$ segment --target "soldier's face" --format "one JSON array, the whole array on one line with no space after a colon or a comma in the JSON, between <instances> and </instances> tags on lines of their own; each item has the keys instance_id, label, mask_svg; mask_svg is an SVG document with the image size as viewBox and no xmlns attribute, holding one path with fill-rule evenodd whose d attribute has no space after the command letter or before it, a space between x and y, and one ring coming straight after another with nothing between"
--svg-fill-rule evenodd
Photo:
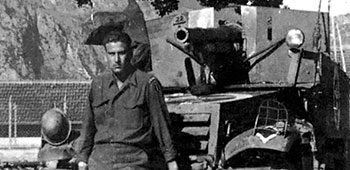
<instances>
[{"instance_id":1,"label":"soldier's face","mask_svg":"<svg viewBox=\"0 0 350 170\"><path fill-rule=\"evenodd\" d=\"M126 43L119 41L117 42L111 42L106 44L105 46L107 54L107 61L110 68L116 75L121 74L127 70L126 68L130 66L131 65L130 63L131 55L132 57L131 48Z\"/></svg>"}]
</instances>

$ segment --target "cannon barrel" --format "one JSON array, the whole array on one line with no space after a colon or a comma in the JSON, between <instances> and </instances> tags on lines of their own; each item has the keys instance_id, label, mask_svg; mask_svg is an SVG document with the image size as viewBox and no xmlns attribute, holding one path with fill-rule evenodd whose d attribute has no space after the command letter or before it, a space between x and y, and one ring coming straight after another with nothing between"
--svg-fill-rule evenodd
<instances>
[{"instance_id":1,"label":"cannon barrel","mask_svg":"<svg viewBox=\"0 0 350 170\"><path fill-rule=\"evenodd\" d=\"M195 42L212 41L223 41L236 42L242 40L242 28L236 25L234 26L221 26L217 28L180 28L176 31L175 32L175 39L180 42L182 43L189 42L189 41L195 43Z\"/></svg>"},{"instance_id":2,"label":"cannon barrel","mask_svg":"<svg viewBox=\"0 0 350 170\"><path fill-rule=\"evenodd\" d=\"M243 63L243 45L242 28L237 25L227 25L223 26L220 26L216 28L178 28L174 33L175 36L167 38L167 42L171 44L186 54L199 64L201 65L200 79L205 83L211 84L215 84L219 87L233 84L249 82L248 72L246 68L247 64ZM189 77L194 77L189 63L185 63L187 71ZM200 89L198 93L194 87L196 94L204 94L207 92L207 88ZM192 78L189 83L193 85L195 84ZM204 70L208 68L208 72Z\"/></svg>"}]
</instances>

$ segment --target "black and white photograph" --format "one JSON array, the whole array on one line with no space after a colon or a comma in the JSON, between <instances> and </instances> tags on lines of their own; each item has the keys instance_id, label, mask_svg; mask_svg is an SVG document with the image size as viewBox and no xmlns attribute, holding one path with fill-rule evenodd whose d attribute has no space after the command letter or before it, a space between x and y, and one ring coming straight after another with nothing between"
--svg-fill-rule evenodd
<instances>
[{"instance_id":1,"label":"black and white photograph","mask_svg":"<svg viewBox=\"0 0 350 170\"><path fill-rule=\"evenodd\" d=\"M350 0L0 0L0 170L350 170Z\"/></svg>"}]
</instances>

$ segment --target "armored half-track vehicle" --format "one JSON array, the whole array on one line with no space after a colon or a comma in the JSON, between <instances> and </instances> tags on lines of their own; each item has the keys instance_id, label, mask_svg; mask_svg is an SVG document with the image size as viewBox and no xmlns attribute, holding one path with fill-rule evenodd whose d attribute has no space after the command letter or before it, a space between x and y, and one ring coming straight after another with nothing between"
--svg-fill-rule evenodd
<instances>
[{"instance_id":1,"label":"armored half-track vehicle","mask_svg":"<svg viewBox=\"0 0 350 170\"><path fill-rule=\"evenodd\" d=\"M153 72L161 81L165 87L167 107L172 114L176 130L175 137L180 155L190 166L183 165L182 169L293 169L297 170L318 169L350 169L349 158L349 142L348 135L350 126L349 121L349 79L330 54L330 19L328 13L311 12L261 7L235 6L216 11L208 9L147 21L148 31L151 39Z\"/></svg>"}]
</instances>

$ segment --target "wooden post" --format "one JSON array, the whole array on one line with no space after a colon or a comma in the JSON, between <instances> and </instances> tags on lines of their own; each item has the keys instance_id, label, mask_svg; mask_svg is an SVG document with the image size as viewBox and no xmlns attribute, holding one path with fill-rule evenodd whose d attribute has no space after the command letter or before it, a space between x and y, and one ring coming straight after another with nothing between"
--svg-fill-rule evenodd
<instances>
[{"instance_id":1,"label":"wooden post","mask_svg":"<svg viewBox=\"0 0 350 170\"><path fill-rule=\"evenodd\" d=\"M68 115L67 114L67 98L66 100L67 96L65 94L64 98L63 109L64 114Z\"/></svg>"},{"instance_id":2,"label":"wooden post","mask_svg":"<svg viewBox=\"0 0 350 170\"><path fill-rule=\"evenodd\" d=\"M345 59L343 51L342 42L342 40L338 24L335 24L336 26L338 36L339 46L340 49L339 50L341 55L339 56L341 56L342 66L344 72L347 72L346 69L347 71Z\"/></svg>"},{"instance_id":3,"label":"wooden post","mask_svg":"<svg viewBox=\"0 0 350 170\"><path fill-rule=\"evenodd\" d=\"M9 149L12 149L12 94L9 98L9 109L8 116L9 116L8 120L9 126L8 124L8 129L9 145Z\"/></svg>"},{"instance_id":4,"label":"wooden post","mask_svg":"<svg viewBox=\"0 0 350 170\"><path fill-rule=\"evenodd\" d=\"M335 62L338 63L337 53L336 44L336 35L335 28L334 17L331 17L331 25L332 31L333 47L333 57Z\"/></svg>"},{"instance_id":5,"label":"wooden post","mask_svg":"<svg viewBox=\"0 0 350 170\"><path fill-rule=\"evenodd\" d=\"M15 102L14 107L14 143L16 146L17 141L16 143L17 139L17 105Z\"/></svg>"}]
</instances>

